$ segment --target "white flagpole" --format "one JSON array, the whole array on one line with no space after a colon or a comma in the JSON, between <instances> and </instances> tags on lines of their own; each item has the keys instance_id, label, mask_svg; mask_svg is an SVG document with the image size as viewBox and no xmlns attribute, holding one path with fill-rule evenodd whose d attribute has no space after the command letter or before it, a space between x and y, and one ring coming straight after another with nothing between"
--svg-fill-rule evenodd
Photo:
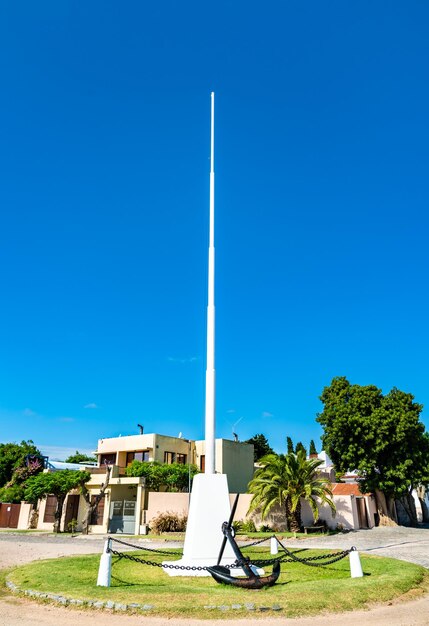
<instances>
[{"instance_id":1,"label":"white flagpole","mask_svg":"<svg viewBox=\"0 0 429 626\"><path fill-rule=\"evenodd\" d=\"M210 179L210 223L209 246L208 281L207 337L206 397L205 402L205 471L196 475L193 480L182 560L178 561L164 561L163 566L182 565L183 569L165 568L169 576L209 576L206 566L216 564L224 539L221 525L229 518L231 511L227 478L225 473L215 473L215 317L214 294L215 261L214 240L214 93L211 93L211 156ZM221 565L231 565L237 560L231 547L228 543L224 551ZM243 571L239 567L237 575L243 575ZM191 565L192 571L188 570Z\"/></svg>"},{"instance_id":2,"label":"white flagpole","mask_svg":"<svg viewBox=\"0 0 429 626\"><path fill-rule=\"evenodd\" d=\"M208 278L207 335L207 354L206 377L205 423L205 473L210 474L215 474L215 303L214 299L215 267L214 228L214 184L215 180L214 169L214 91L211 94L211 143L210 166L210 212L209 235Z\"/></svg>"}]
</instances>

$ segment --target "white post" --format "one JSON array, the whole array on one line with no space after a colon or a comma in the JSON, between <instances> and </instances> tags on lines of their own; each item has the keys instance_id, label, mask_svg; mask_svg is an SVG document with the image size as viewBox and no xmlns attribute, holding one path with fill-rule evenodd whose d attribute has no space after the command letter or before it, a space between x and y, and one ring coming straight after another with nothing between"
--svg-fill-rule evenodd
<instances>
[{"instance_id":1,"label":"white post","mask_svg":"<svg viewBox=\"0 0 429 626\"><path fill-rule=\"evenodd\" d=\"M349 554L351 578L363 577L363 573L360 560L359 553L356 548L353 547Z\"/></svg>"},{"instance_id":2,"label":"white post","mask_svg":"<svg viewBox=\"0 0 429 626\"><path fill-rule=\"evenodd\" d=\"M215 259L214 236L214 94L212 91L211 96L211 151L210 160L211 164L210 169L210 212L209 235L208 278L207 335L207 354L206 377L205 425L205 473L210 474L215 474L215 296L214 292L215 278Z\"/></svg>"},{"instance_id":3,"label":"white post","mask_svg":"<svg viewBox=\"0 0 429 626\"><path fill-rule=\"evenodd\" d=\"M270 544L270 551L272 555L274 555L278 554L278 543L276 537L271 537Z\"/></svg>"},{"instance_id":4,"label":"white post","mask_svg":"<svg viewBox=\"0 0 429 626\"><path fill-rule=\"evenodd\" d=\"M112 555L110 551L110 539L105 541L103 552L101 556L98 574L97 582L97 586L110 587L111 579L111 567Z\"/></svg>"}]
</instances>

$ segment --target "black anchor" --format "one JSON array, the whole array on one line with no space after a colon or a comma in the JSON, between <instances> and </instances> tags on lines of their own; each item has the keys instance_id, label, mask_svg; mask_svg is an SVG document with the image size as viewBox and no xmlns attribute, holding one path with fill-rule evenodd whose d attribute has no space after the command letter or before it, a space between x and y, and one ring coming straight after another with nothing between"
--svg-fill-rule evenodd
<instances>
[{"instance_id":1,"label":"black anchor","mask_svg":"<svg viewBox=\"0 0 429 626\"><path fill-rule=\"evenodd\" d=\"M222 524L222 531L224 536L220 550L217 565L206 568L218 583L230 584L239 587L251 589L260 589L264 587L274 585L280 574L280 563L278 560L274 563L271 575L261 577L253 569L249 558L244 557L240 549L235 540L235 532L232 523L238 502L239 494L237 494L230 516L229 521ZM220 565L221 561L227 541L229 541L239 564L237 566L242 568L246 576L244 577L237 577L231 576L229 568Z\"/></svg>"}]
</instances>

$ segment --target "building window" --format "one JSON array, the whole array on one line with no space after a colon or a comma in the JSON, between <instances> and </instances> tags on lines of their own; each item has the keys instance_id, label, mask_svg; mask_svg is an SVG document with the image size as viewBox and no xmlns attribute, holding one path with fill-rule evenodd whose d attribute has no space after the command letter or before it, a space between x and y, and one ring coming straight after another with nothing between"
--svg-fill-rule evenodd
<instances>
[{"instance_id":1,"label":"building window","mask_svg":"<svg viewBox=\"0 0 429 626\"><path fill-rule=\"evenodd\" d=\"M142 450L144 451L140 451L128 452L127 455L126 465L129 466L134 460L142 462L148 462L149 460L149 450Z\"/></svg>"},{"instance_id":2,"label":"building window","mask_svg":"<svg viewBox=\"0 0 429 626\"><path fill-rule=\"evenodd\" d=\"M55 523L55 513L57 506L57 500L56 496L51 495L47 496L43 522L48 523Z\"/></svg>"},{"instance_id":3,"label":"building window","mask_svg":"<svg viewBox=\"0 0 429 626\"><path fill-rule=\"evenodd\" d=\"M176 456L176 463L185 465L187 462L187 455L185 454L177 453Z\"/></svg>"},{"instance_id":4,"label":"building window","mask_svg":"<svg viewBox=\"0 0 429 626\"><path fill-rule=\"evenodd\" d=\"M171 464L175 462L176 462L176 454L173 452L164 451L164 463L167 464Z\"/></svg>"},{"instance_id":5,"label":"building window","mask_svg":"<svg viewBox=\"0 0 429 626\"><path fill-rule=\"evenodd\" d=\"M205 471L205 455L201 455L200 458L200 471L204 473Z\"/></svg>"},{"instance_id":6,"label":"building window","mask_svg":"<svg viewBox=\"0 0 429 626\"><path fill-rule=\"evenodd\" d=\"M114 465L116 462L116 453L112 453L114 454L100 454L100 464L103 465Z\"/></svg>"}]
</instances>

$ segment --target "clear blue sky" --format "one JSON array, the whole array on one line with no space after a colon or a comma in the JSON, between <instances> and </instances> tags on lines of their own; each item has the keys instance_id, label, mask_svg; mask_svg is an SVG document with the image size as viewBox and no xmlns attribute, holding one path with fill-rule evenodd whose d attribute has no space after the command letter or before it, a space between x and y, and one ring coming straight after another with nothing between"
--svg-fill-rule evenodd
<instances>
[{"instance_id":1,"label":"clear blue sky","mask_svg":"<svg viewBox=\"0 0 429 626\"><path fill-rule=\"evenodd\" d=\"M138 422L149 432L203 438L209 179L210 90L216 91L217 435L230 438L233 423L242 440L262 431L277 450L283 450L286 435L306 443L322 434L314 418L322 408L318 397L334 376L346 375L353 384L375 384L387 392L394 386L412 393L426 407L422 418L429 427L428 326L429 6L427 2L242 2L47 1L43 3L3 1L0 7L0 218L0 442L31 438L51 455L61 457L58 447L93 450L98 438L136 433Z\"/></svg>"}]
</instances>

